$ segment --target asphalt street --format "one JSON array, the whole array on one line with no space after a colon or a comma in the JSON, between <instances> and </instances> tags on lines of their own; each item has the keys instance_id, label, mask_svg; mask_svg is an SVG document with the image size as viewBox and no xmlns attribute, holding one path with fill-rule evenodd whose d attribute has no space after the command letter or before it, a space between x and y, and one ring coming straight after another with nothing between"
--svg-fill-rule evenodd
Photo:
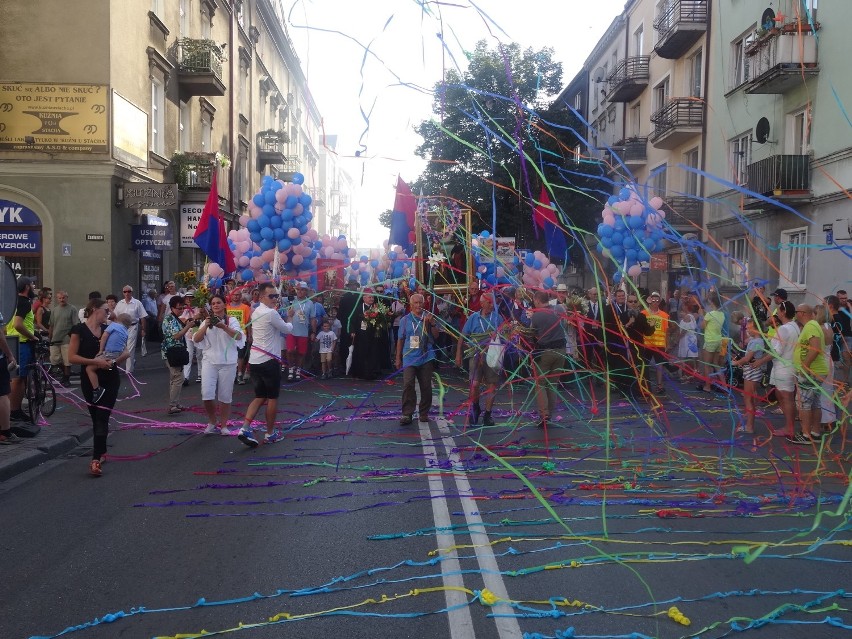
<instances>
[{"instance_id":1,"label":"asphalt street","mask_svg":"<svg viewBox=\"0 0 852 639\"><path fill-rule=\"evenodd\" d=\"M183 403L193 408L173 419L165 416L166 371L149 356L139 371L140 397L128 383L118 409L102 478L88 477L84 414L64 397L56 420L27 446L73 428L80 445L45 456L43 463L0 483L4 551L0 560L0 637L196 637L206 632L259 638L286 637L538 638L543 637L850 637L849 449L840 432L818 449L785 445L766 436L765 425L780 423L769 409L759 420L757 441L733 436L738 414L726 395L707 396L673 383L659 408L628 402L589 382L565 387L558 419L545 431L538 428L526 382L501 390L494 428L464 425L464 380L458 372L442 369L429 424L398 425L399 381L305 380L282 390L280 425L287 435L282 442L249 450L234 437L204 436L198 384L185 388ZM251 397L250 386L236 387L235 420Z\"/></svg>"}]
</instances>

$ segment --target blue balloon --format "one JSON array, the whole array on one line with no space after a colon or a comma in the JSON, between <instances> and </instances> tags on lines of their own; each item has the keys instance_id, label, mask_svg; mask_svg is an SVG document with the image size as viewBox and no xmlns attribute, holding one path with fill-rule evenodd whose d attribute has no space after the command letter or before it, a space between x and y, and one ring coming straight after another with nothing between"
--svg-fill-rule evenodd
<instances>
[{"instance_id":1,"label":"blue balloon","mask_svg":"<svg viewBox=\"0 0 852 639\"><path fill-rule=\"evenodd\" d=\"M650 254L648 251L644 250L639 250L636 257L637 261L642 262L648 262L650 259Z\"/></svg>"},{"instance_id":2,"label":"blue balloon","mask_svg":"<svg viewBox=\"0 0 852 639\"><path fill-rule=\"evenodd\" d=\"M293 212L290 208L285 208L281 213L280 215L283 221L291 221L293 218Z\"/></svg>"},{"instance_id":3,"label":"blue balloon","mask_svg":"<svg viewBox=\"0 0 852 639\"><path fill-rule=\"evenodd\" d=\"M630 262L634 262L638 261L638 251L632 248L625 251L625 255L626 259Z\"/></svg>"},{"instance_id":4,"label":"blue balloon","mask_svg":"<svg viewBox=\"0 0 852 639\"><path fill-rule=\"evenodd\" d=\"M270 238L271 239L262 239L259 245L263 252L273 248L275 245L274 241Z\"/></svg>"},{"instance_id":5,"label":"blue balloon","mask_svg":"<svg viewBox=\"0 0 852 639\"><path fill-rule=\"evenodd\" d=\"M533 266L535 261L535 258L533 253L531 252L527 252L524 258L524 261L527 266Z\"/></svg>"},{"instance_id":6,"label":"blue balloon","mask_svg":"<svg viewBox=\"0 0 852 639\"><path fill-rule=\"evenodd\" d=\"M369 261L371 267L375 269L376 268L378 267L379 262L377 259L373 259Z\"/></svg>"},{"instance_id":7,"label":"blue balloon","mask_svg":"<svg viewBox=\"0 0 852 639\"><path fill-rule=\"evenodd\" d=\"M290 238L291 240L291 244L293 245L297 245L302 243L302 239L300 235L299 237L294 238Z\"/></svg>"},{"instance_id":8,"label":"blue balloon","mask_svg":"<svg viewBox=\"0 0 852 639\"><path fill-rule=\"evenodd\" d=\"M260 234L263 239L271 239L274 235L274 233L272 229L267 227L265 227L261 229Z\"/></svg>"},{"instance_id":9,"label":"blue balloon","mask_svg":"<svg viewBox=\"0 0 852 639\"><path fill-rule=\"evenodd\" d=\"M603 247L608 248L610 248L613 244L613 240L611 236L600 237L600 243Z\"/></svg>"},{"instance_id":10,"label":"blue balloon","mask_svg":"<svg viewBox=\"0 0 852 639\"><path fill-rule=\"evenodd\" d=\"M385 271L377 271L376 275L377 279L377 281L382 282L386 279L386 275Z\"/></svg>"},{"instance_id":11,"label":"blue balloon","mask_svg":"<svg viewBox=\"0 0 852 639\"><path fill-rule=\"evenodd\" d=\"M254 277L254 273L250 269L246 269L242 271L241 275L241 279L246 282L248 282L253 281Z\"/></svg>"},{"instance_id":12,"label":"blue balloon","mask_svg":"<svg viewBox=\"0 0 852 639\"><path fill-rule=\"evenodd\" d=\"M292 209L298 202L298 198L294 196L291 195L286 197L284 205L286 209Z\"/></svg>"},{"instance_id":13,"label":"blue balloon","mask_svg":"<svg viewBox=\"0 0 852 639\"><path fill-rule=\"evenodd\" d=\"M397 259L397 253L394 251L390 251L388 254L388 258L393 261Z\"/></svg>"},{"instance_id":14,"label":"blue balloon","mask_svg":"<svg viewBox=\"0 0 852 639\"><path fill-rule=\"evenodd\" d=\"M645 238L642 242L647 251L653 251L654 249L655 244L655 240L649 237L650 238Z\"/></svg>"},{"instance_id":15,"label":"blue balloon","mask_svg":"<svg viewBox=\"0 0 852 639\"><path fill-rule=\"evenodd\" d=\"M635 238L631 235L626 235L623 239L622 244L625 249L635 249L637 246L637 242Z\"/></svg>"},{"instance_id":16,"label":"blue balloon","mask_svg":"<svg viewBox=\"0 0 852 639\"><path fill-rule=\"evenodd\" d=\"M278 247L279 251L287 251L291 248L292 244L289 238L285 237L278 241Z\"/></svg>"},{"instance_id":17,"label":"blue balloon","mask_svg":"<svg viewBox=\"0 0 852 639\"><path fill-rule=\"evenodd\" d=\"M297 226L298 229L300 234L304 236L308 231L308 228L306 223ZM295 223L294 226L296 226Z\"/></svg>"},{"instance_id":18,"label":"blue balloon","mask_svg":"<svg viewBox=\"0 0 852 639\"><path fill-rule=\"evenodd\" d=\"M297 172L293 174L292 182L297 185L299 185L303 184L304 180L304 175L298 172Z\"/></svg>"},{"instance_id":19,"label":"blue balloon","mask_svg":"<svg viewBox=\"0 0 852 639\"><path fill-rule=\"evenodd\" d=\"M613 195L608 198L607 203L610 206L619 202L619 198L615 195Z\"/></svg>"},{"instance_id":20,"label":"blue balloon","mask_svg":"<svg viewBox=\"0 0 852 639\"><path fill-rule=\"evenodd\" d=\"M366 255L361 255L359 259L360 262L362 263L366 263L370 260L369 259Z\"/></svg>"},{"instance_id":21,"label":"blue balloon","mask_svg":"<svg viewBox=\"0 0 852 639\"><path fill-rule=\"evenodd\" d=\"M642 229L645 225L645 221L639 216L634 217L632 216L628 218L628 226L633 229Z\"/></svg>"},{"instance_id":22,"label":"blue balloon","mask_svg":"<svg viewBox=\"0 0 852 639\"><path fill-rule=\"evenodd\" d=\"M398 262L393 265L393 277L397 278L402 276L403 275L404 267L401 262Z\"/></svg>"},{"instance_id":23,"label":"blue balloon","mask_svg":"<svg viewBox=\"0 0 852 639\"><path fill-rule=\"evenodd\" d=\"M622 275L620 272L616 272L613 277L613 281L616 283L619 283L622 279Z\"/></svg>"},{"instance_id":24,"label":"blue balloon","mask_svg":"<svg viewBox=\"0 0 852 639\"><path fill-rule=\"evenodd\" d=\"M309 210L304 210L302 214L302 216L305 220L309 222L314 218L313 213Z\"/></svg>"},{"instance_id":25,"label":"blue balloon","mask_svg":"<svg viewBox=\"0 0 852 639\"><path fill-rule=\"evenodd\" d=\"M260 232L253 232L255 233L250 233L250 237L251 241L255 243L259 243L262 239Z\"/></svg>"},{"instance_id":26,"label":"blue balloon","mask_svg":"<svg viewBox=\"0 0 852 639\"><path fill-rule=\"evenodd\" d=\"M495 275L494 274L490 274L485 278L488 283L493 286L497 284L497 279Z\"/></svg>"},{"instance_id":27,"label":"blue balloon","mask_svg":"<svg viewBox=\"0 0 852 639\"><path fill-rule=\"evenodd\" d=\"M268 175L264 175L262 179L262 185L267 186L273 182L273 178L272 177Z\"/></svg>"},{"instance_id":28,"label":"blue balloon","mask_svg":"<svg viewBox=\"0 0 852 639\"><path fill-rule=\"evenodd\" d=\"M292 221L292 225L298 227L299 227L305 224L305 218L301 215L293 217Z\"/></svg>"},{"instance_id":29,"label":"blue balloon","mask_svg":"<svg viewBox=\"0 0 852 639\"><path fill-rule=\"evenodd\" d=\"M622 245L624 238L624 234L618 231L617 231L612 234L610 238L613 245Z\"/></svg>"},{"instance_id":30,"label":"blue balloon","mask_svg":"<svg viewBox=\"0 0 852 639\"><path fill-rule=\"evenodd\" d=\"M282 224L282 218L278 215L273 215L269 220L268 226L273 229L280 229Z\"/></svg>"},{"instance_id":31,"label":"blue balloon","mask_svg":"<svg viewBox=\"0 0 852 639\"><path fill-rule=\"evenodd\" d=\"M286 231L283 229L279 227L280 228L275 228L273 231L273 239L277 242L286 237Z\"/></svg>"},{"instance_id":32,"label":"blue balloon","mask_svg":"<svg viewBox=\"0 0 852 639\"><path fill-rule=\"evenodd\" d=\"M553 288L554 284L554 281L552 277L548 277L544 278L543 283L546 288Z\"/></svg>"},{"instance_id":33,"label":"blue balloon","mask_svg":"<svg viewBox=\"0 0 852 639\"><path fill-rule=\"evenodd\" d=\"M269 262L264 262L262 265L262 269L267 271L270 270L270 266Z\"/></svg>"},{"instance_id":34,"label":"blue balloon","mask_svg":"<svg viewBox=\"0 0 852 639\"><path fill-rule=\"evenodd\" d=\"M265 204L268 205L273 205L276 201L275 193L271 190L268 190L264 195Z\"/></svg>"},{"instance_id":35,"label":"blue balloon","mask_svg":"<svg viewBox=\"0 0 852 639\"><path fill-rule=\"evenodd\" d=\"M259 222L255 219L251 219L247 222L246 227L250 234L256 233L260 231L260 226Z\"/></svg>"},{"instance_id":36,"label":"blue balloon","mask_svg":"<svg viewBox=\"0 0 852 639\"><path fill-rule=\"evenodd\" d=\"M269 204L265 205L264 205L262 209L263 213L267 218L271 218L272 216L276 214L276 213L273 206Z\"/></svg>"},{"instance_id":37,"label":"blue balloon","mask_svg":"<svg viewBox=\"0 0 852 639\"><path fill-rule=\"evenodd\" d=\"M339 240L343 240L345 241L347 239L345 235L339 235L337 239Z\"/></svg>"},{"instance_id":38,"label":"blue balloon","mask_svg":"<svg viewBox=\"0 0 852 639\"><path fill-rule=\"evenodd\" d=\"M360 263L358 262L352 262L351 267L352 270L354 271L358 271L360 267Z\"/></svg>"},{"instance_id":39,"label":"blue balloon","mask_svg":"<svg viewBox=\"0 0 852 639\"><path fill-rule=\"evenodd\" d=\"M596 246L596 251L599 253L603 253L604 248L603 244L599 242Z\"/></svg>"},{"instance_id":40,"label":"blue balloon","mask_svg":"<svg viewBox=\"0 0 852 639\"><path fill-rule=\"evenodd\" d=\"M488 239L490 236L490 232L487 230L483 230L480 235L484 239Z\"/></svg>"},{"instance_id":41,"label":"blue balloon","mask_svg":"<svg viewBox=\"0 0 852 639\"><path fill-rule=\"evenodd\" d=\"M265 205L265 198L263 194L259 193L255 195L254 195L252 199L253 202L256 206L261 207Z\"/></svg>"},{"instance_id":42,"label":"blue balloon","mask_svg":"<svg viewBox=\"0 0 852 639\"><path fill-rule=\"evenodd\" d=\"M321 249L323 245L322 244L322 240L319 239L314 242L314 247L317 249Z\"/></svg>"},{"instance_id":43,"label":"blue balloon","mask_svg":"<svg viewBox=\"0 0 852 639\"><path fill-rule=\"evenodd\" d=\"M257 218L257 220L261 230L264 228L268 228L270 223L270 217L264 214Z\"/></svg>"},{"instance_id":44,"label":"blue balloon","mask_svg":"<svg viewBox=\"0 0 852 639\"><path fill-rule=\"evenodd\" d=\"M619 216L618 215L615 219L614 230L617 231L623 231L626 227L623 217Z\"/></svg>"},{"instance_id":45,"label":"blue balloon","mask_svg":"<svg viewBox=\"0 0 852 639\"><path fill-rule=\"evenodd\" d=\"M417 282L416 278L412 277L411 277L409 281L409 288L412 290L416 289Z\"/></svg>"},{"instance_id":46,"label":"blue balloon","mask_svg":"<svg viewBox=\"0 0 852 639\"><path fill-rule=\"evenodd\" d=\"M610 251L613 258L619 259L623 258L625 253L624 248L619 244L614 244L610 247Z\"/></svg>"},{"instance_id":47,"label":"blue balloon","mask_svg":"<svg viewBox=\"0 0 852 639\"><path fill-rule=\"evenodd\" d=\"M659 240L658 240L655 246L655 250L658 252L663 250L665 247L665 240L661 239Z\"/></svg>"},{"instance_id":48,"label":"blue balloon","mask_svg":"<svg viewBox=\"0 0 852 639\"><path fill-rule=\"evenodd\" d=\"M312 203L312 199L311 195L307 193L304 193L300 196L299 201L304 208L310 207L311 203Z\"/></svg>"},{"instance_id":49,"label":"blue balloon","mask_svg":"<svg viewBox=\"0 0 852 639\"><path fill-rule=\"evenodd\" d=\"M613 227L606 224L600 223L597 229L597 233L599 237L607 237L611 236L614 231Z\"/></svg>"},{"instance_id":50,"label":"blue balloon","mask_svg":"<svg viewBox=\"0 0 852 639\"><path fill-rule=\"evenodd\" d=\"M275 180L273 181L272 181L270 185L270 189L274 192L279 190L284 187L283 186L279 181Z\"/></svg>"},{"instance_id":51,"label":"blue balloon","mask_svg":"<svg viewBox=\"0 0 852 639\"><path fill-rule=\"evenodd\" d=\"M619 197L621 201L625 201L629 199L631 195L631 192L629 188L625 187L624 187L620 190L619 195Z\"/></svg>"}]
</instances>

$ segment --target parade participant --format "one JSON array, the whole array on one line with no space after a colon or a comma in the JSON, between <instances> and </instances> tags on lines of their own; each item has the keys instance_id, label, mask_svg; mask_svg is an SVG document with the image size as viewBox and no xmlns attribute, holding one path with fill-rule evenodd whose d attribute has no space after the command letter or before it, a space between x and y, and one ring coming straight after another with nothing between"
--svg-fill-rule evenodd
<instances>
[{"instance_id":1,"label":"parade participant","mask_svg":"<svg viewBox=\"0 0 852 639\"><path fill-rule=\"evenodd\" d=\"M409 299L410 311L401 322L396 348L396 367L403 370L402 413L400 425L412 424L415 408L419 408L419 422L428 422L428 414L432 404L432 375L434 371L435 354L433 345L438 336L438 328L432 315L424 311L424 295L415 292ZM418 407L414 384L416 378L420 393L420 401Z\"/></svg>"},{"instance_id":2,"label":"parade participant","mask_svg":"<svg viewBox=\"0 0 852 639\"><path fill-rule=\"evenodd\" d=\"M732 361L732 366L743 366L743 392L746 420L745 424L738 426L737 432L747 434L754 434L754 427L758 386L762 379L765 369L764 365L766 346L762 333L762 327L752 318L746 318L746 328L748 335L748 341L746 345L745 352L742 357Z\"/></svg>"},{"instance_id":3,"label":"parade participant","mask_svg":"<svg viewBox=\"0 0 852 639\"><path fill-rule=\"evenodd\" d=\"M796 319L802 327L794 353L793 361L796 372L797 392L801 430L796 436L786 438L791 444L810 444L821 437L820 426L822 383L828 373L828 366L825 355L825 342L823 329L814 318L814 309L809 305L801 303L796 310Z\"/></svg>"},{"instance_id":4,"label":"parade participant","mask_svg":"<svg viewBox=\"0 0 852 639\"><path fill-rule=\"evenodd\" d=\"M698 385L697 390L705 392L712 392L712 382L721 380L715 379L717 371L723 360L722 347L723 334L727 333L726 326L726 319L724 313L719 307L719 302L715 293L711 292L708 296L706 302L707 311L703 315L702 319L703 325L703 345L700 356L700 363L704 379L703 383Z\"/></svg>"},{"instance_id":5,"label":"parade participant","mask_svg":"<svg viewBox=\"0 0 852 639\"><path fill-rule=\"evenodd\" d=\"M100 348L100 340L106 323L107 305L103 299L94 299L84 308L85 321L72 327L69 348L69 363L84 366L94 366L99 369L98 378L99 386L104 389L99 404L94 402L93 387L87 375L81 375L81 391L87 403L93 427L93 447L89 470L91 475L97 477L102 475L101 465L107 450L107 440L109 429L109 420L117 399L120 386L120 379L116 365L121 363L130 356L126 350L113 361L97 358Z\"/></svg>"},{"instance_id":6,"label":"parade participant","mask_svg":"<svg viewBox=\"0 0 852 639\"><path fill-rule=\"evenodd\" d=\"M321 368L321 379L328 379L332 377L333 354L336 350L337 335L331 328L331 321L327 318L322 324L322 329L317 335L315 339L319 347L319 356Z\"/></svg>"},{"instance_id":7,"label":"parade participant","mask_svg":"<svg viewBox=\"0 0 852 639\"><path fill-rule=\"evenodd\" d=\"M17 281L17 301L15 313L6 326L6 335L15 336L19 338L18 355L18 371L11 379L10 406L10 418L14 421L31 421L30 417L22 409L22 403L24 394L25 378L29 371L29 367L35 360L35 345L38 339L35 333L35 319L32 310L32 299L34 295L34 284L31 278L21 276Z\"/></svg>"},{"instance_id":8,"label":"parade participant","mask_svg":"<svg viewBox=\"0 0 852 639\"><path fill-rule=\"evenodd\" d=\"M182 387L184 383L184 364L173 364L168 360L167 352L170 348L177 350L183 344L185 349L185 337L193 326L191 322L182 322L181 317L184 310L184 300L182 296L172 295L169 300L169 312L163 320L161 327L163 338L161 345L161 355L166 364L169 371L169 392L168 415L175 415L181 413L185 408L179 403Z\"/></svg>"},{"instance_id":9,"label":"parade participant","mask_svg":"<svg viewBox=\"0 0 852 639\"><path fill-rule=\"evenodd\" d=\"M795 370L793 366L793 357L800 330L795 321L795 309L791 302L783 301L776 311L775 316L779 324L775 334L770 342L773 358L773 364L770 376L770 383L774 388L785 422L784 430L772 434L783 435L789 438L794 438L796 411L794 403L795 381Z\"/></svg>"},{"instance_id":10,"label":"parade participant","mask_svg":"<svg viewBox=\"0 0 852 639\"><path fill-rule=\"evenodd\" d=\"M684 298L679 311L678 334L678 346L677 357L682 367L680 381L688 381L688 376L695 368L696 359L699 353L696 314L698 309L697 305L693 305L690 299Z\"/></svg>"},{"instance_id":11,"label":"parade participant","mask_svg":"<svg viewBox=\"0 0 852 639\"><path fill-rule=\"evenodd\" d=\"M37 298L33 303L33 308L35 328L43 334L47 334L51 312L50 308L53 298L53 293L51 288L47 287L43 287L39 292Z\"/></svg>"},{"instance_id":12,"label":"parade participant","mask_svg":"<svg viewBox=\"0 0 852 639\"><path fill-rule=\"evenodd\" d=\"M262 405L266 405L265 414L266 428L265 443L275 443L283 437L274 427L281 384L281 367L279 361L279 355L283 350L284 335L289 335L293 329L293 323L285 321L277 311L280 295L274 284L266 282L258 286L260 306L252 312L251 323L253 331L253 343L249 358L250 374L255 396L247 408L242 428L238 436L239 440L250 447L258 447L258 440L254 438L251 429L251 424ZM290 313L291 319L296 309L291 309Z\"/></svg>"},{"instance_id":13,"label":"parade participant","mask_svg":"<svg viewBox=\"0 0 852 639\"><path fill-rule=\"evenodd\" d=\"M827 375L823 378L821 386L822 392L820 399L820 418L819 422L822 429L822 434L830 433L833 429L837 414L837 408L835 404L835 364L832 355L835 344L835 335L840 336L840 327L835 325L832 319L833 315L832 310L832 303L836 304L836 296L827 296L823 304L814 307L815 319L823 330L824 344L824 354L828 369Z\"/></svg>"},{"instance_id":14,"label":"parade participant","mask_svg":"<svg viewBox=\"0 0 852 639\"><path fill-rule=\"evenodd\" d=\"M196 349L195 343L192 339L193 335L206 315L206 308L195 306L194 294L188 293L183 296L185 306L184 311L181 315L181 320L190 325L190 330L185 339L189 356L189 362L184 366L183 371L184 378L183 385L188 386L191 380L191 370L193 361L196 361L196 375L195 382L200 384L203 366L203 351Z\"/></svg>"},{"instance_id":15,"label":"parade participant","mask_svg":"<svg viewBox=\"0 0 852 639\"><path fill-rule=\"evenodd\" d=\"M133 288L128 283L122 287L122 299L117 302L115 310L117 315L126 314L131 317L132 323L128 331L128 338L127 349L130 354L125 367L125 371L129 374L132 374L135 367L136 355L136 345L139 340L144 340L146 333L146 327L145 322L148 314L142 302L133 297Z\"/></svg>"},{"instance_id":16,"label":"parade participant","mask_svg":"<svg viewBox=\"0 0 852 639\"><path fill-rule=\"evenodd\" d=\"M127 350L129 354L129 328L133 320L128 314L119 314L114 322L110 323L103 331L100 340L100 350L95 359L105 359L110 362L111 367L115 365L115 361ZM98 375L101 367L93 365L87 365L84 370L93 388L93 403L98 404L106 391L106 389L99 386Z\"/></svg>"},{"instance_id":17,"label":"parade participant","mask_svg":"<svg viewBox=\"0 0 852 639\"><path fill-rule=\"evenodd\" d=\"M501 362L494 361L494 365L489 365L487 356L489 348L494 338L501 339L495 335L502 321L495 308L493 292L485 292L479 297L480 309L469 316L462 329L457 344L455 355L455 365L461 368L463 361L463 348L468 345L469 379L470 425L476 425L482 410L480 403L481 385L485 384L485 409L483 417L483 426L495 426L492 414L497 385L500 381ZM494 347L503 348L501 344Z\"/></svg>"},{"instance_id":18,"label":"parade participant","mask_svg":"<svg viewBox=\"0 0 852 639\"><path fill-rule=\"evenodd\" d=\"M252 331L250 323L250 319L252 311L251 307L245 302L243 294L239 289L235 289L228 294L228 305L226 309L226 314L237 319L239 325L240 331L244 336L245 340L243 345L239 350L237 364L236 383L239 385L245 385L245 372L247 367L252 341Z\"/></svg>"},{"instance_id":19,"label":"parade participant","mask_svg":"<svg viewBox=\"0 0 852 639\"><path fill-rule=\"evenodd\" d=\"M78 309L68 303L68 295L66 291L61 290L56 293L57 306L55 305L50 317L49 325L50 361L52 366L62 366L63 372L59 382L64 386L70 385L70 364L68 360L68 346L70 342L70 331L73 326L78 323Z\"/></svg>"},{"instance_id":20,"label":"parade participant","mask_svg":"<svg viewBox=\"0 0 852 639\"><path fill-rule=\"evenodd\" d=\"M233 394L233 388L239 354L246 344L246 339L238 319L227 313L224 298L219 295L213 295L209 301L211 312L192 336L193 343L204 353L204 362L201 385L201 398L209 421L204 433L212 434L218 431L223 435L230 435L228 423ZM232 291L232 296L237 294Z\"/></svg>"},{"instance_id":21,"label":"parade participant","mask_svg":"<svg viewBox=\"0 0 852 639\"><path fill-rule=\"evenodd\" d=\"M585 360L587 370L603 370L604 366L603 337L603 315L604 305L600 304L598 289L593 287L586 292L588 303L588 309L584 316L587 321L583 321L578 337L580 345L580 350Z\"/></svg>"},{"instance_id":22,"label":"parade participant","mask_svg":"<svg viewBox=\"0 0 852 639\"><path fill-rule=\"evenodd\" d=\"M375 380L380 376L389 346L387 342L386 332L386 324L388 317L380 318L378 305L371 289L365 289L361 302L355 309L350 324L352 328L350 335L351 342L354 346L351 368L349 374L353 377L365 380Z\"/></svg>"},{"instance_id":23,"label":"parade participant","mask_svg":"<svg viewBox=\"0 0 852 639\"><path fill-rule=\"evenodd\" d=\"M561 375L565 373L565 349L566 345L565 332L566 328L564 313L550 305L547 291L537 290L533 297L534 307L529 327L535 332L533 355L536 392L536 401L540 419L538 427L546 428L556 408L557 395L555 390L559 385Z\"/></svg>"},{"instance_id":24,"label":"parade participant","mask_svg":"<svg viewBox=\"0 0 852 639\"><path fill-rule=\"evenodd\" d=\"M765 285L755 281L753 288L755 293L751 300L751 309L754 317L762 327L768 320L770 313L770 306L771 302L766 298Z\"/></svg>"},{"instance_id":25,"label":"parade participant","mask_svg":"<svg viewBox=\"0 0 852 639\"><path fill-rule=\"evenodd\" d=\"M162 293L158 297L157 303L158 305L158 314L157 318L158 324L162 324L163 320L165 319L171 308L170 303L171 299L177 292L175 281L169 281L164 284Z\"/></svg>"},{"instance_id":26,"label":"parade participant","mask_svg":"<svg viewBox=\"0 0 852 639\"><path fill-rule=\"evenodd\" d=\"M663 367L668 359L666 351L668 346L667 342L669 327L669 314L660 308L661 296L657 291L653 291L647 299L648 307L640 311L646 318L648 323L654 330L648 335L644 336L644 343L645 347L642 351L645 366L655 366L656 386L653 390L656 394L666 393L663 384Z\"/></svg>"},{"instance_id":27,"label":"parade participant","mask_svg":"<svg viewBox=\"0 0 852 639\"><path fill-rule=\"evenodd\" d=\"M357 281L353 279L349 279L345 286L345 291L339 301L337 317L341 321L342 327L338 351L340 361L345 362L349 353L349 348L352 344L351 337L354 328L353 317L356 308L360 302L361 295L358 290L359 287Z\"/></svg>"},{"instance_id":28,"label":"parade participant","mask_svg":"<svg viewBox=\"0 0 852 639\"><path fill-rule=\"evenodd\" d=\"M302 380L302 367L309 348L309 343L316 333L316 314L314 302L307 297L309 287L307 283L299 281L296 287L295 298L287 309L288 316L292 322L292 330L287 336L286 343L289 368L287 381Z\"/></svg>"}]
</instances>

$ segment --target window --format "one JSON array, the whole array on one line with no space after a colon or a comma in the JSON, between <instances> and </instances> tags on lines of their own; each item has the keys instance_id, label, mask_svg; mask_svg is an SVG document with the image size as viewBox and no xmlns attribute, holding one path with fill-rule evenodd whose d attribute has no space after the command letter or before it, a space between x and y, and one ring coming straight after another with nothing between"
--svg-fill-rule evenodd
<instances>
[{"instance_id":1,"label":"window","mask_svg":"<svg viewBox=\"0 0 852 639\"><path fill-rule=\"evenodd\" d=\"M727 242L727 250L729 261L729 273L732 283L736 285L745 285L748 280L748 263L747 242L745 237L730 238Z\"/></svg>"},{"instance_id":2,"label":"window","mask_svg":"<svg viewBox=\"0 0 852 639\"><path fill-rule=\"evenodd\" d=\"M244 202L249 202L249 168L248 161L249 149L241 144L239 158L237 168L237 190L240 199Z\"/></svg>"},{"instance_id":3,"label":"window","mask_svg":"<svg viewBox=\"0 0 852 639\"><path fill-rule=\"evenodd\" d=\"M782 278L799 287L804 287L806 283L807 249L807 227L781 232L780 267Z\"/></svg>"},{"instance_id":4,"label":"window","mask_svg":"<svg viewBox=\"0 0 852 639\"><path fill-rule=\"evenodd\" d=\"M664 163L656 167L651 171L651 175L649 179L649 185L654 194L662 198L665 198L667 191L667 164Z\"/></svg>"},{"instance_id":5,"label":"window","mask_svg":"<svg viewBox=\"0 0 852 639\"><path fill-rule=\"evenodd\" d=\"M637 103L631 108L630 121L630 131L632 137L639 137L641 134L641 103Z\"/></svg>"},{"instance_id":6,"label":"window","mask_svg":"<svg viewBox=\"0 0 852 639\"><path fill-rule=\"evenodd\" d=\"M248 118L250 112L248 100L249 98L249 92L247 88L249 85L249 69L247 65L241 63L240 67L239 78L239 93L240 113Z\"/></svg>"},{"instance_id":7,"label":"window","mask_svg":"<svg viewBox=\"0 0 852 639\"><path fill-rule=\"evenodd\" d=\"M201 14L201 31L203 39L210 39L212 30L212 23L211 18L209 14L206 9L202 9Z\"/></svg>"},{"instance_id":8,"label":"window","mask_svg":"<svg viewBox=\"0 0 852 639\"><path fill-rule=\"evenodd\" d=\"M242 0L236 0L235 5L236 14L238 23L241 28L245 29L245 14Z\"/></svg>"},{"instance_id":9,"label":"window","mask_svg":"<svg viewBox=\"0 0 852 639\"><path fill-rule=\"evenodd\" d=\"M191 109L188 103L181 101L179 107L179 150L184 152L191 151L190 125Z\"/></svg>"},{"instance_id":10,"label":"window","mask_svg":"<svg viewBox=\"0 0 852 639\"><path fill-rule=\"evenodd\" d=\"M163 15L162 12L163 7L162 6L162 0L151 0L151 10L154 14L158 16L158 17Z\"/></svg>"},{"instance_id":11,"label":"window","mask_svg":"<svg viewBox=\"0 0 852 639\"><path fill-rule=\"evenodd\" d=\"M165 128L164 124L165 116L165 97L163 84L157 79L151 79L151 145L150 150L162 156L165 152Z\"/></svg>"},{"instance_id":12,"label":"window","mask_svg":"<svg viewBox=\"0 0 852 639\"><path fill-rule=\"evenodd\" d=\"M582 148L580 144L577 144L574 148L574 160L575 164L580 164L582 155Z\"/></svg>"},{"instance_id":13,"label":"window","mask_svg":"<svg viewBox=\"0 0 852 639\"><path fill-rule=\"evenodd\" d=\"M702 83L703 53L700 49L689 59L688 76L688 85L687 89L689 97L693 97L698 98L702 97Z\"/></svg>"},{"instance_id":14,"label":"window","mask_svg":"<svg viewBox=\"0 0 852 639\"><path fill-rule=\"evenodd\" d=\"M687 170L685 176L684 193L689 196L697 196L699 192L699 175L694 170ZM698 170L699 158L699 148L694 148L684 153L683 160L684 165L692 169Z\"/></svg>"},{"instance_id":15,"label":"window","mask_svg":"<svg viewBox=\"0 0 852 639\"><path fill-rule=\"evenodd\" d=\"M190 0L180 0L179 5L179 21L180 37L187 37L190 32L190 26L189 22L190 18Z\"/></svg>"},{"instance_id":16,"label":"window","mask_svg":"<svg viewBox=\"0 0 852 639\"><path fill-rule=\"evenodd\" d=\"M809 152L810 138L810 110L808 106L789 115L787 124L788 128L787 137L787 146L791 155L805 155Z\"/></svg>"},{"instance_id":17,"label":"window","mask_svg":"<svg viewBox=\"0 0 852 639\"><path fill-rule=\"evenodd\" d=\"M739 137L734 139L729 142L729 150L731 158L731 164L732 170L731 179L738 185L746 185L748 180L748 174L747 169L750 162L750 134L744 134Z\"/></svg>"},{"instance_id":18,"label":"window","mask_svg":"<svg viewBox=\"0 0 852 639\"><path fill-rule=\"evenodd\" d=\"M633 47L635 56L643 56L644 38L644 25L640 25L634 32L633 37Z\"/></svg>"},{"instance_id":19,"label":"window","mask_svg":"<svg viewBox=\"0 0 852 639\"><path fill-rule=\"evenodd\" d=\"M669 79L667 76L664 80L654 87L653 96L654 94L654 111L656 112L662 109L667 105L670 93L669 84Z\"/></svg>"},{"instance_id":20,"label":"window","mask_svg":"<svg viewBox=\"0 0 852 639\"><path fill-rule=\"evenodd\" d=\"M201 121L201 146L203 152L213 152L212 143L212 120L209 113L203 111Z\"/></svg>"},{"instance_id":21,"label":"window","mask_svg":"<svg viewBox=\"0 0 852 639\"><path fill-rule=\"evenodd\" d=\"M755 37L754 32L750 31L733 42L731 46L731 62L730 89L734 89L738 87L747 80L747 57L745 51L748 45L752 42Z\"/></svg>"}]
</instances>

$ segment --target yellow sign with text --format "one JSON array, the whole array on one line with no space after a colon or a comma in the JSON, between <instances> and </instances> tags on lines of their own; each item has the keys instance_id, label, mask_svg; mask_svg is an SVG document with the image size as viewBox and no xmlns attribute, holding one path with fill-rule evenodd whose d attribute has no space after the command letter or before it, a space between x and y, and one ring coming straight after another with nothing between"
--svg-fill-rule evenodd
<instances>
[{"instance_id":1,"label":"yellow sign with text","mask_svg":"<svg viewBox=\"0 0 852 639\"><path fill-rule=\"evenodd\" d=\"M60 152L85 152L108 153L108 114L109 94L107 85L59 84L0 81L0 150Z\"/></svg>"}]
</instances>

